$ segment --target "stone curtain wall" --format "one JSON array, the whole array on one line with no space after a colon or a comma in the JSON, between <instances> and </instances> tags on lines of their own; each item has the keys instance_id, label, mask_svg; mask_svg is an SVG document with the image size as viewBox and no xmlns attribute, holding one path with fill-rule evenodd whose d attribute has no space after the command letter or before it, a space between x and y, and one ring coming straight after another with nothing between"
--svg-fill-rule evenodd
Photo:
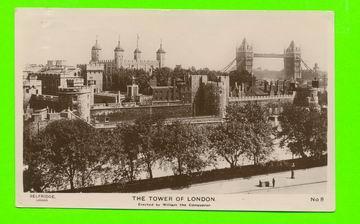
<instances>
[{"instance_id":1,"label":"stone curtain wall","mask_svg":"<svg viewBox=\"0 0 360 224\"><path fill-rule=\"evenodd\" d=\"M100 108L91 110L91 117L100 123L105 122L106 117L109 119L108 122L126 121L133 120L145 115L160 115L165 118L182 117L188 117L192 116L192 108L191 104L179 104L175 105L150 106L135 107L119 108Z\"/></svg>"}]
</instances>

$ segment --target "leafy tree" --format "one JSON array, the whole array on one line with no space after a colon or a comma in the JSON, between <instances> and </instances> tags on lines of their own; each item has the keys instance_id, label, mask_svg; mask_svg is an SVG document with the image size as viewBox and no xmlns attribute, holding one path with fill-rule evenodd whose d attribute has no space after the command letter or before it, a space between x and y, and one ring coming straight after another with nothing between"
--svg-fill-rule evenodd
<instances>
[{"instance_id":1,"label":"leafy tree","mask_svg":"<svg viewBox=\"0 0 360 224\"><path fill-rule=\"evenodd\" d=\"M149 92L149 83L150 77L148 73L145 70L141 69L128 69L120 68L112 75L114 80L113 84L112 89L124 92L128 91L127 90L127 85L128 85L132 83L132 77L134 77L136 81L136 82L139 86L139 92L143 94L148 94Z\"/></svg>"},{"instance_id":2,"label":"leafy tree","mask_svg":"<svg viewBox=\"0 0 360 224\"><path fill-rule=\"evenodd\" d=\"M252 76L249 72L245 70L245 71L234 70L234 71L229 72L230 86L235 86L235 83L239 83L237 84L243 83L251 85L253 77Z\"/></svg>"},{"instance_id":3,"label":"leafy tree","mask_svg":"<svg viewBox=\"0 0 360 224\"><path fill-rule=\"evenodd\" d=\"M190 173L194 171L199 171L206 166L206 162L201 158L204 154L206 147L206 138L202 131L194 126L179 121L175 121L175 122L171 124L166 126L165 133L161 140L162 150L161 154L163 159L171 164L172 169L175 175L182 175L186 173Z\"/></svg>"},{"instance_id":4,"label":"leafy tree","mask_svg":"<svg viewBox=\"0 0 360 224\"><path fill-rule=\"evenodd\" d=\"M205 84L201 83L195 96L195 114L196 116L217 115L219 112L218 104L219 100L219 97L216 92L218 91L216 89L217 87L209 83Z\"/></svg>"},{"instance_id":5,"label":"leafy tree","mask_svg":"<svg viewBox=\"0 0 360 224\"><path fill-rule=\"evenodd\" d=\"M173 77L174 79L173 72L170 68L165 67L163 68L158 68L154 70L153 75L155 75L157 81L157 85L160 86L168 86L170 81L171 81Z\"/></svg>"},{"instance_id":6,"label":"leafy tree","mask_svg":"<svg viewBox=\"0 0 360 224\"><path fill-rule=\"evenodd\" d=\"M148 173L150 179L154 178L153 177L152 167L159 158L159 147L161 147L161 144L159 144L159 140L163 137L164 127L164 119L159 116L151 116L149 115L138 118L135 122L134 128L137 139L137 143L139 146L139 151L141 158L142 162L145 166Z\"/></svg>"},{"instance_id":7,"label":"leafy tree","mask_svg":"<svg viewBox=\"0 0 360 224\"><path fill-rule=\"evenodd\" d=\"M139 147L137 141L136 131L133 125L125 124L120 125L112 131L112 135L109 137L112 139L111 146L111 162L116 168L114 172L114 182L120 181L124 179L131 182L131 181L135 180L139 172L139 166L140 164L138 160L139 152Z\"/></svg>"},{"instance_id":8,"label":"leafy tree","mask_svg":"<svg viewBox=\"0 0 360 224\"><path fill-rule=\"evenodd\" d=\"M279 117L279 119L281 126L281 131L277 134L281 138L280 145L282 147L287 146L293 154L303 157L311 156L318 157L322 155L327 151L327 111L320 111L315 108L310 108L297 106L292 104L286 104L283 111Z\"/></svg>"},{"instance_id":9,"label":"leafy tree","mask_svg":"<svg viewBox=\"0 0 360 224\"><path fill-rule=\"evenodd\" d=\"M245 154L248 158L253 158L254 164L258 164L262 160L266 159L266 158L273 150L273 142L274 134L271 126L268 121L268 108L257 103L251 103L251 102L244 105L238 104L232 104L227 107L226 120L229 122L239 122L247 126L251 138L251 142L246 149Z\"/></svg>"},{"instance_id":10,"label":"leafy tree","mask_svg":"<svg viewBox=\"0 0 360 224\"><path fill-rule=\"evenodd\" d=\"M96 135L93 129L84 122L79 120L59 120L51 123L35 138L30 142L26 143L25 150L25 164L28 165L28 173L31 176L41 176L41 179L36 182L42 186L35 186L36 190L43 191L50 188L58 189L62 187L70 186L70 189L87 186L91 180L91 173L97 170L101 167L101 153L93 142ZM77 179L79 183L76 183Z\"/></svg>"},{"instance_id":11,"label":"leafy tree","mask_svg":"<svg viewBox=\"0 0 360 224\"><path fill-rule=\"evenodd\" d=\"M210 147L216 154L222 157L226 161L230 164L230 168L233 168L237 166L241 156L245 153L247 148L251 147L252 142L251 141L252 139L250 126L245 123L235 122L228 122L220 124L211 130L209 135Z\"/></svg>"}]
</instances>

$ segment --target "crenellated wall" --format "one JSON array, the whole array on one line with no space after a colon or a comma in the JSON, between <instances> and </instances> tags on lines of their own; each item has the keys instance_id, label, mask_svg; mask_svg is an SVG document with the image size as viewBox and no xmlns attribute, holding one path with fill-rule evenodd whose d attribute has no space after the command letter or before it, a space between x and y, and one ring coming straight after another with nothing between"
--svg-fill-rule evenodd
<instances>
[{"instance_id":1,"label":"crenellated wall","mask_svg":"<svg viewBox=\"0 0 360 224\"><path fill-rule=\"evenodd\" d=\"M91 118L96 121L101 123L105 122L105 118L107 118L109 122L114 122L134 120L142 116L147 115L159 115L165 118L182 117L190 117L192 114L192 108L191 104L176 104L174 105L154 105L150 106L120 107L111 107L113 106L105 107L94 107L91 110Z\"/></svg>"}]
</instances>

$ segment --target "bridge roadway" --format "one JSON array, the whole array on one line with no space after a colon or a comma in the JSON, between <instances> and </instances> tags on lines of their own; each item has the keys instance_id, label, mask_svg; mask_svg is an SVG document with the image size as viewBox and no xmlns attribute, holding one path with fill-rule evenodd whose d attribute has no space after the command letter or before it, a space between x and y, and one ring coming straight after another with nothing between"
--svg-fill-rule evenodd
<instances>
[{"instance_id":1,"label":"bridge roadway","mask_svg":"<svg viewBox=\"0 0 360 224\"><path fill-rule=\"evenodd\" d=\"M254 57L269 58L284 58L285 56L284 54L268 53L254 53L253 55Z\"/></svg>"},{"instance_id":2,"label":"bridge roadway","mask_svg":"<svg viewBox=\"0 0 360 224\"><path fill-rule=\"evenodd\" d=\"M213 116L199 116L195 117L187 117L171 118L165 119L165 124L167 125L171 124L176 121L180 121L185 123L196 124L211 124L222 123L223 119L219 117ZM111 122L105 123L106 122L98 123L91 123L91 125L95 128L103 129L101 128L108 129L115 128L120 124L134 124L134 120L130 120L126 121Z\"/></svg>"}]
</instances>

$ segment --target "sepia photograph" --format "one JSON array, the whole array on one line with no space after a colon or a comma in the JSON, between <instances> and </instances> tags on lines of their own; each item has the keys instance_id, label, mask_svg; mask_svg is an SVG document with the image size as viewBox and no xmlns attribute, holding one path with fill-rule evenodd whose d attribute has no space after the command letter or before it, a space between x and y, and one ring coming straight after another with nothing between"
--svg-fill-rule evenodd
<instances>
[{"instance_id":1,"label":"sepia photograph","mask_svg":"<svg viewBox=\"0 0 360 224\"><path fill-rule=\"evenodd\" d=\"M16 194L18 207L106 208L123 209L239 210L278 211L335 211L334 68L334 17L331 11L258 11L102 9L18 8L15 13L16 163Z\"/></svg>"}]
</instances>

